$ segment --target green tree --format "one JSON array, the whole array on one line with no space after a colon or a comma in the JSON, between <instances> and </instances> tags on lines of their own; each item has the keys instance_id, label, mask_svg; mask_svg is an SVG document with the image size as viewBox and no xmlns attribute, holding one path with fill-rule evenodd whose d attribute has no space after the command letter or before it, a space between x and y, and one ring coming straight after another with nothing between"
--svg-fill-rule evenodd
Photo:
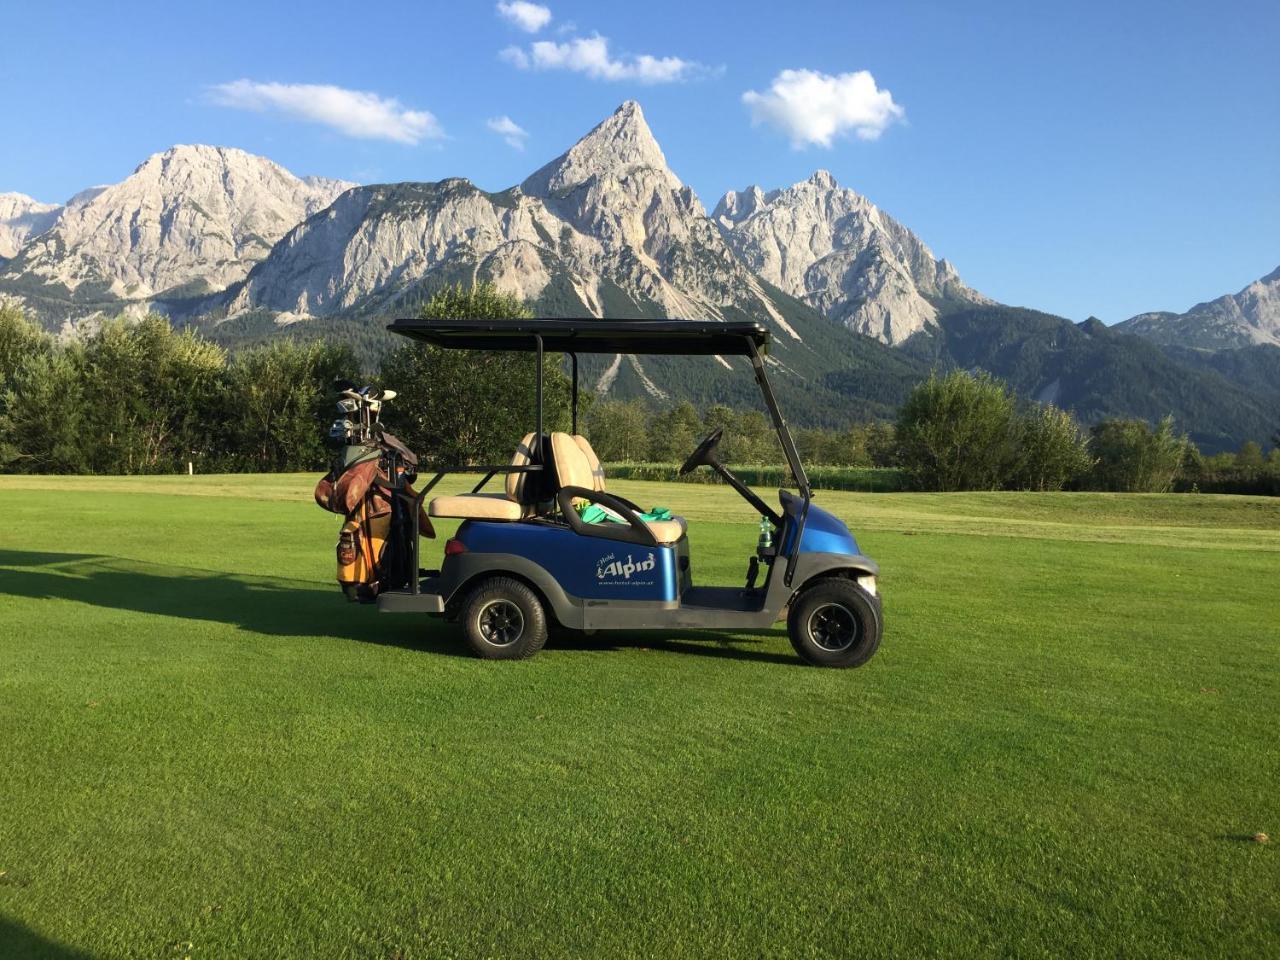
<instances>
[{"instance_id":1,"label":"green tree","mask_svg":"<svg viewBox=\"0 0 1280 960\"><path fill-rule=\"evenodd\" d=\"M686 400L678 403L655 416L649 426L648 458L656 462L682 462L693 450L702 436L702 422L692 404Z\"/></svg>"},{"instance_id":2,"label":"green tree","mask_svg":"<svg viewBox=\"0 0 1280 960\"><path fill-rule=\"evenodd\" d=\"M765 415L755 410L737 411L723 404L715 404L708 409L703 419L703 434L707 435L717 429L723 430L723 436L716 455L724 463L751 464L766 462L781 463L782 457L773 428Z\"/></svg>"},{"instance_id":3,"label":"green tree","mask_svg":"<svg viewBox=\"0 0 1280 960\"><path fill-rule=\"evenodd\" d=\"M1091 484L1099 489L1123 492L1168 492L1184 460L1187 439L1174 432L1172 417L1165 417L1154 430L1143 420L1105 420L1091 429L1090 449L1095 461L1091 476Z\"/></svg>"},{"instance_id":4,"label":"green tree","mask_svg":"<svg viewBox=\"0 0 1280 960\"><path fill-rule=\"evenodd\" d=\"M649 447L649 432L647 426L649 411L642 401L600 400L593 404L586 417L587 434L598 457L605 462L635 461L645 458Z\"/></svg>"},{"instance_id":5,"label":"green tree","mask_svg":"<svg viewBox=\"0 0 1280 960\"><path fill-rule=\"evenodd\" d=\"M985 374L975 376L959 370L941 378L932 376L914 389L901 409L896 429L897 457L915 489L952 491L998 489L1005 484L1016 462L1014 398L1005 385Z\"/></svg>"},{"instance_id":6,"label":"green tree","mask_svg":"<svg viewBox=\"0 0 1280 960\"><path fill-rule=\"evenodd\" d=\"M83 351L75 355L80 361L84 402L84 442L90 470L101 473L173 472L197 454L225 444L226 412L225 351L191 331L175 332L166 318L151 314L135 322L121 317L107 322L85 342Z\"/></svg>"},{"instance_id":7,"label":"green tree","mask_svg":"<svg viewBox=\"0 0 1280 960\"><path fill-rule=\"evenodd\" d=\"M887 468L899 466L897 451L897 442L895 428L892 424L877 421L868 425L866 433L866 450L872 465L879 468Z\"/></svg>"},{"instance_id":8,"label":"green tree","mask_svg":"<svg viewBox=\"0 0 1280 960\"><path fill-rule=\"evenodd\" d=\"M1263 473L1266 465L1260 445L1253 441L1247 441L1242 445L1235 458L1235 468L1241 480L1248 482L1256 481Z\"/></svg>"},{"instance_id":9,"label":"green tree","mask_svg":"<svg viewBox=\"0 0 1280 960\"><path fill-rule=\"evenodd\" d=\"M12 382L0 398L0 466L7 470L35 473L83 473L90 469L84 439L83 365L79 362L79 346L59 351L38 351L17 362L11 372Z\"/></svg>"},{"instance_id":10,"label":"green tree","mask_svg":"<svg viewBox=\"0 0 1280 960\"><path fill-rule=\"evenodd\" d=\"M532 352L447 350L412 342L393 351L382 364L379 381L400 394L384 412L384 423L428 463L446 465L507 462L524 433L534 430L536 419L535 363ZM420 315L424 320L530 318L530 312L516 297L500 293L492 284L482 283L468 289L459 285L438 291L424 306ZM569 430L571 386L559 356L547 355L544 367L544 431Z\"/></svg>"},{"instance_id":11,"label":"green tree","mask_svg":"<svg viewBox=\"0 0 1280 960\"><path fill-rule=\"evenodd\" d=\"M256 471L284 471L322 468L327 458L324 442L324 426L334 419L332 381L338 377L350 377L358 371L355 357L345 345L315 341L303 343L285 339L238 353L229 368L228 403L231 414L230 444L243 468Z\"/></svg>"},{"instance_id":12,"label":"green tree","mask_svg":"<svg viewBox=\"0 0 1280 960\"><path fill-rule=\"evenodd\" d=\"M11 382L20 364L36 353L49 353L52 348L52 338L27 318L21 308L11 303L0 302L0 387Z\"/></svg>"},{"instance_id":13,"label":"green tree","mask_svg":"<svg viewBox=\"0 0 1280 960\"><path fill-rule=\"evenodd\" d=\"M733 426L734 433L730 447L734 462L747 464L780 463L783 457L774 429L764 414L756 410L740 411L735 418Z\"/></svg>"},{"instance_id":14,"label":"green tree","mask_svg":"<svg viewBox=\"0 0 1280 960\"><path fill-rule=\"evenodd\" d=\"M835 445L831 441L831 435L829 431L815 428L802 428L793 431L793 438L798 451L803 461L808 464L819 465L825 465L833 463L829 456Z\"/></svg>"},{"instance_id":15,"label":"green tree","mask_svg":"<svg viewBox=\"0 0 1280 960\"><path fill-rule=\"evenodd\" d=\"M1016 465L1009 483L1016 488L1040 491L1059 490L1068 482L1085 474L1092 464L1086 433L1070 413L1051 405L1037 405L1017 417L1016 425Z\"/></svg>"},{"instance_id":16,"label":"green tree","mask_svg":"<svg viewBox=\"0 0 1280 960\"><path fill-rule=\"evenodd\" d=\"M827 456L825 462L833 465L861 467L872 466L872 460L869 450L869 430L867 426L855 425L831 436L827 446Z\"/></svg>"}]
</instances>

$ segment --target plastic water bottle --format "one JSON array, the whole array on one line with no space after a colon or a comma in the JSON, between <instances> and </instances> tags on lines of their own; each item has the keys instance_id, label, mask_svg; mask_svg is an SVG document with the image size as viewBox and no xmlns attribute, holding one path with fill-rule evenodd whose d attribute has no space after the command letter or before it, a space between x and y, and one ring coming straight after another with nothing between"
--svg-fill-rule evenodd
<instances>
[{"instance_id":1,"label":"plastic water bottle","mask_svg":"<svg viewBox=\"0 0 1280 960\"><path fill-rule=\"evenodd\" d=\"M762 515L760 522L760 530L758 542L758 550L769 550L772 546L772 524L767 516Z\"/></svg>"}]
</instances>

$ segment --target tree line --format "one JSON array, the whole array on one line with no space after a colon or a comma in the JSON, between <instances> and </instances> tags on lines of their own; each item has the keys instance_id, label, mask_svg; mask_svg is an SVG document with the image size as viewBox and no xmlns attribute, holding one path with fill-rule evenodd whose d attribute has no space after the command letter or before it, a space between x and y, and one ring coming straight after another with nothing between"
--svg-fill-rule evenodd
<instances>
[{"instance_id":1,"label":"tree line","mask_svg":"<svg viewBox=\"0 0 1280 960\"><path fill-rule=\"evenodd\" d=\"M324 433L336 415L334 378L360 379L359 360L346 344L282 337L230 353L192 330L177 331L162 317L108 320L89 337L59 342L11 306L0 306L0 469L7 472L134 474L186 472L274 472L324 469L329 456ZM1246 443L1238 453L1204 457L1171 421L1106 420L1086 430L1067 410L1019 401L1007 385L989 376L956 372L917 384L894 422L870 422L839 430L799 429L793 433L804 462L827 467L897 467L908 486L919 490L1074 489L1280 493L1280 448L1265 455L1257 443ZM533 427L534 368L527 354L449 351L407 342L387 355L373 381L400 392L384 413L384 423L432 465L502 463L510 456L514 435ZM723 427L722 460L740 465L776 465L784 462L775 433L764 412L714 405L702 412L686 401L659 408L642 400L597 399L584 390L579 426L606 462L677 464L711 431ZM523 303L483 286L440 290L421 310L427 318L529 316ZM560 357L548 356L544 370L546 430L570 428L570 385Z\"/></svg>"}]
</instances>

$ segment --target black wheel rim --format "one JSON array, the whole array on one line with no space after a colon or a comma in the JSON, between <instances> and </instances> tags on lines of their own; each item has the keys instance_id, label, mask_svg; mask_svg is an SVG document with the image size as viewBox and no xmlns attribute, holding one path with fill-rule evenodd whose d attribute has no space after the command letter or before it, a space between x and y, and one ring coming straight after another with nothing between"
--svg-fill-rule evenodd
<instances>
[{"instance_id":1,"label":"black wheel rim","mask_svg":"<svg viewBox=\"0 0 1280 960\"><path fill-rule=\"evenodd\" d=\"M858 636L858 621L854 614L846 607L837 603L829 603L818 606L809 616L807 626L808 635L818 647L827 652L841 652L853 646Z\"/></svg>"},{"instance_id":2,"label":"black wheel rim","mask_svg":"<svg viewBox=\"0 0 1280 960\"><path fill-rule=\"evenodd\" d=\"M494 646L504 647L512 645L520 638L524 628L524 617L518 606L509 600L490 600L480 611L478 617L478 624L481 635L486 642Z\"/></svg>"}]
</instances>

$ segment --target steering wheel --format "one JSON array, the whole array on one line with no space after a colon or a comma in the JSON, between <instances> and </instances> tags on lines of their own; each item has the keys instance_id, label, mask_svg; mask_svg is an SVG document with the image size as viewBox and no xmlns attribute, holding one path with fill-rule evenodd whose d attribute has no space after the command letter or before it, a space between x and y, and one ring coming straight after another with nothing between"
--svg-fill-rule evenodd
<instances>
[{"instance_id":1,"label":"steering wheel","mask_svg":"<svg viewBox=\"0 0 1280 960\"><path fill-rule=\"evenodd\" d=\"M699 443L680 468L679 475L683 476L703 465L708 463L722 440L723 428L718 428Z\"/></svg>"}]
</instances>

